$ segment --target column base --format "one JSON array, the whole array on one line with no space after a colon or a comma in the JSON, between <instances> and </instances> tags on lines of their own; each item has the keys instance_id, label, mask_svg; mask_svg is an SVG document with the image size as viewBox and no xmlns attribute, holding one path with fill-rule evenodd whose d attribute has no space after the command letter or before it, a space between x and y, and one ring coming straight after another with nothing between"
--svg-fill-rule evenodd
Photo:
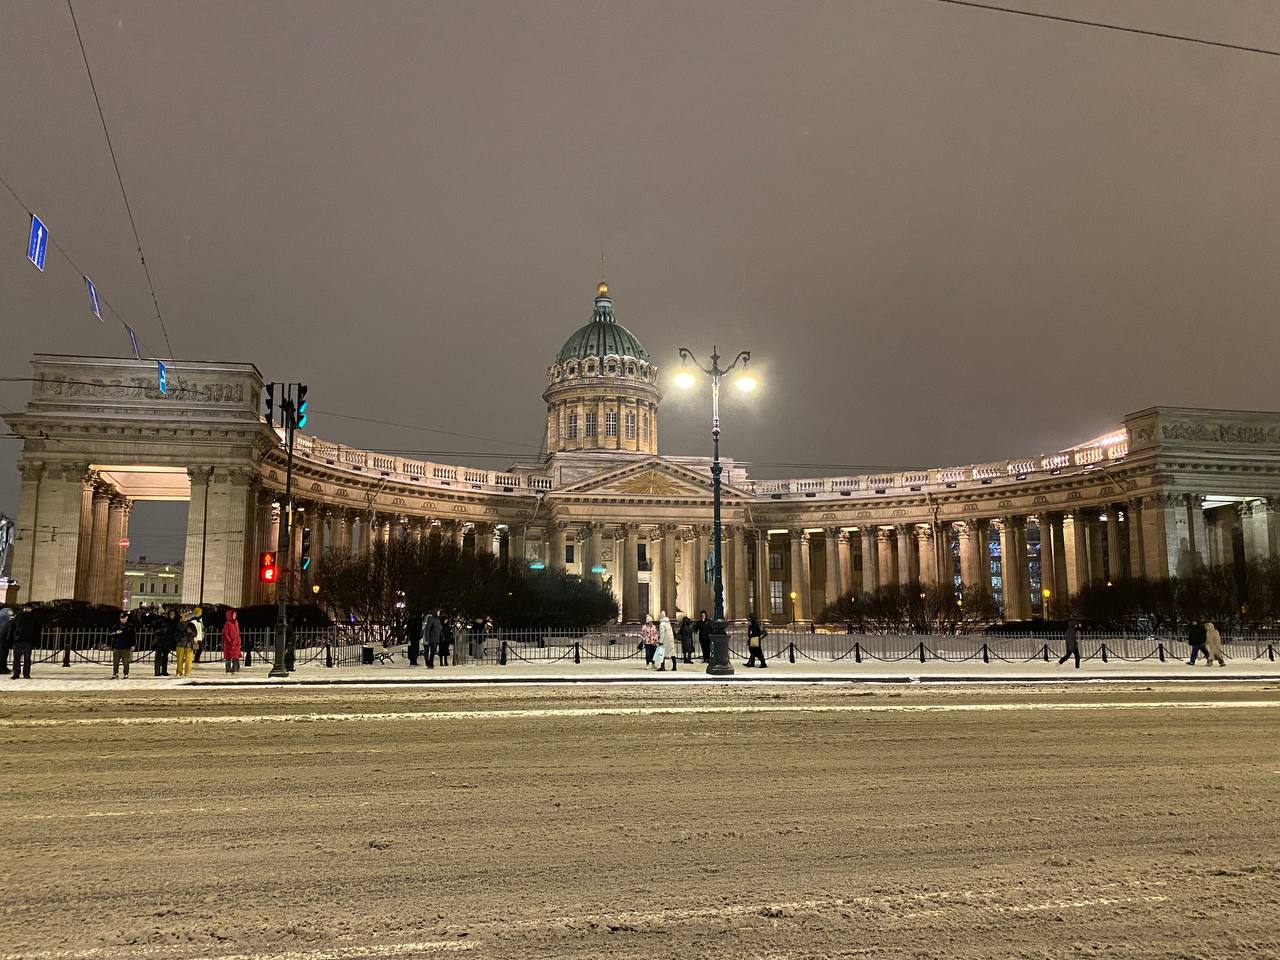
<instances>
[{"instance_id":1,"label":"column base","mask_svg":"<svg viewBox=\"0 0 1280 960\"><path fill-rule=\"evenodd\" d=\"M729 650L729 639L725 622L712 620L708 632L710 640L711 654L710 661L705 672L712 676L727 676L736 673L730 661Z\"/></svg>"}]
</instances>

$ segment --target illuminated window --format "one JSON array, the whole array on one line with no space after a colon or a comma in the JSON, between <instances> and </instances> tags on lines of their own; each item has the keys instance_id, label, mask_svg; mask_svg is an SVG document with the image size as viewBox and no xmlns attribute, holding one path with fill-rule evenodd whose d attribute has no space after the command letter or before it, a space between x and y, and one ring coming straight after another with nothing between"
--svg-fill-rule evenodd
<instances>
[{"instance_id":1,"label":"illuminated window","mask_svg":"<svg viewBox=\"0 0 1280 960\"><path fill-rule=\"evenodd\" d=\"M770 553L770 560L769 565L771 570L782 570L783 566L782 559L782 552L779 550L772 550Z\"/></svg>"},{"instance_id":2,"label":"illuminated window","mask_svg":"<svg viewBox=\"0 0 1280 960\"><path fill-rule=\"evenodd\" d=\"M576 439L578 431L578 415L575 413L569 413L567 419L567 430L566 432L568 439Z\"/></svg>"},{"instance_id":3,"label":"illuminated window","mask_svg":"<svg viewBox=\"0 0 1280 960\"><path fill-rule=\"evenodd\" d=\"M618 416L616 410L610 410L606 412L606 437L615 439L618 435Z\"/></svg>"},{"instance_id":4,"label":"illuminated window","mask_svg":"<svg viewBox=\"0 0 1280 960\"><path fill-rule=\"evenodd\" d=\"M782 581L770 580L770 609L773 614L783 614L783 585Z\"/></svg>"},{"instance_id":5,"label":"illuminated window","mask_svg":"<svg viewBox=\"0 0 1280 960\"><path fill-rule=\"evenodd\" d=\"M565 546L565 564L573 564L575 561L575 544L571 543L567 543Z\"/></svg>"},{"instance_id":6,"label":"illuminated window","mask_svg":"<svg viewBox=\"0 0 1280 960\"><path fill-rule=\"evenodd\" d=\"M634 440L636 437L636 413L627 411L625 421L625 435L627 440Z\"/></svg>"},{"instance_id":7,"label":"illuminated window","mask_svg":"<svg viewBox=\"0 0 1280 960\"><path fill-rule=\"evenodd\" d=\"M595 438L597 435L597 414L593 411L588 411L585 415L585 436L589 438Z\"/></svg>"}]
</instances>

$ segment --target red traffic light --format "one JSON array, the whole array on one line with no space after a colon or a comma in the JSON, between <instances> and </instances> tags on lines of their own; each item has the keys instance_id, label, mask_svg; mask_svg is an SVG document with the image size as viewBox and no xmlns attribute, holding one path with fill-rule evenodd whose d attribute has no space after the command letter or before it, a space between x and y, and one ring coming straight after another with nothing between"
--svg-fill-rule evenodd
<instances>
[{"instance_id":1,"label":"red traffic light","mask_svg":"<svg viewBox=\"0 0 1280 960\"><path fill-rule=\"evenodd\" d=\"M275 552L265 552L260 555L260 568L259 575L261 581L271 583L276 582L277 577L276 556Z\"/></svg>"}]
</instances>

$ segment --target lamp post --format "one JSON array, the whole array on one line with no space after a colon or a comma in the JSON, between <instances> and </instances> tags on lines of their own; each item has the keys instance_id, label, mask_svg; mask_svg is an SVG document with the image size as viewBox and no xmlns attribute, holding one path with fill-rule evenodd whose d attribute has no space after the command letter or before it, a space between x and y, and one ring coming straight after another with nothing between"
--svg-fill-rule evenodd
<instances>
[{"instance_id":1,"label":"lamp post","mask_svg":"<svg viewBox=\"0 0 1280 960\"><path fill-rule=\"evenodd\" d=\"M742 364L742 372L736 380L737 388L748 393L756 387L756 380L747 370L750 355L749 351L740 352L728 367L720 368L717 348L713 345L710 368L704 367L688 348L680 347L681 368L676 377L677 386L687 389L694 384L695 378L689 370L689 363L712 380L712 426L713 458L711 470L713 482L713 584L714 612L710 628L711 657L706 672L712 675L731 675L735 672L729 661L728 636L724 621L724 598L722 568L721 495L721 466L719 454L720 429L719 400L720 380Z\"/></svg>"}]
</instances>

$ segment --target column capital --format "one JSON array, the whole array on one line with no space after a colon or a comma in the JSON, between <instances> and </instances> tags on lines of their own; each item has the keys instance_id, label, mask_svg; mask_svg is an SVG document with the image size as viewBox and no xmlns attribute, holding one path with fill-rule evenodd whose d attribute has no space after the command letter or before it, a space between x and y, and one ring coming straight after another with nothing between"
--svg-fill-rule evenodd
<instances>
[{"instance_id":1,"label":"column capital","mask_svg":"<svg viewBox=\"0 0 1280 960\"><path fill-rule=\"evenodd\" d=\"M838 540L842 531L837 527L827 527L823 529L823 533L826 538L830 540Z\"/></svg>"},{"instance_id":2,"label":"column capital","mask_svg":"<svg viewBox=\"0 0 1280 960\"><path fill-rule=\"evenodd\" d=\"M851 543L850 532L846 530L841 530L837 528L837 541L841 544L846 544Z\"/></svg>"},{"instance_id":3,"label":"column capital","mask_svg":"<svg viewBox=\"0 0 1280 960\"><path fill-rule=\"evenodd\" d=\"M893 531L893 527L876 527L876 540L882 543L886 543L890 541Z\"/></svg>"},{"instance_id":4,"label":"column capital","mask_svg":"<svg viewBox=\"0 0 1280 960\"><path fill-rule=\"evenodd\" d=\"M194 483L207 483L213 472L213 468L209 466L197 465L199 466L187 466L187 473L190 481Z\"/></svg>"},{"instance_id":5,"label":"column capital","mask_svg":"<svg viewBox=\"0 0 1280 960\"><path fill-rule=\"evenodd\" d=\"M39 480L43 475L45 471L45 462L38 460L23 460L19 462L18 468L23 481Z\"/></svg>"},{"instance_id":6,"label":"column capital","mask_svg":"<svg viewBox=\"0 0 1280 960\"><path fill-rule=\"evenodd\" d=\"M932 526L925 524L921 525L917 524L914 529L914 536L918 543L925 543L934 540L934 532Z\"/></svg>"}]
</instances>

